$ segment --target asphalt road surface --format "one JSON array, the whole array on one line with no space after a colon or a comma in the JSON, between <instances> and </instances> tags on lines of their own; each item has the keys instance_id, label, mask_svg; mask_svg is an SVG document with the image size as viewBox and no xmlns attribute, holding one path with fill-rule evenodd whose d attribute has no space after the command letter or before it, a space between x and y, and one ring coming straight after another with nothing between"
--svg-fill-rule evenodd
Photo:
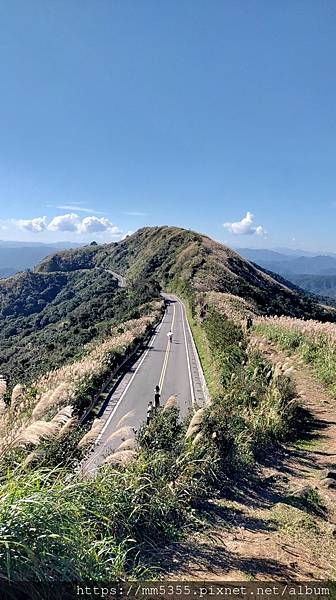
<instances>
[{"instance_id":1,"label":"asphalt road surface","mask_svg":"<svg viewBox=\"0 0 336 600\"><path fill-rule=\"evenodd\" d=\"M105 458L122 443L118 436L110 439L111 434L115 433L122 426L129 426L136 430L145 422L149 400L154 401L154 390L156 385L160 385L161 399L161 406L172 395L176 396L182 418L192 409L205 403L206 397L205 389L202 380L199 361L185 314L184 304L175 296L165 295L169 303L163 318L144 352L122 378L117 387L111 390L106 407L101 418L104 424L93 451L83 465L83 471L88 473L93 472L104 463ZM173 333L172 343L167 335L170 329Z\"/></svg>"}]
</instances>

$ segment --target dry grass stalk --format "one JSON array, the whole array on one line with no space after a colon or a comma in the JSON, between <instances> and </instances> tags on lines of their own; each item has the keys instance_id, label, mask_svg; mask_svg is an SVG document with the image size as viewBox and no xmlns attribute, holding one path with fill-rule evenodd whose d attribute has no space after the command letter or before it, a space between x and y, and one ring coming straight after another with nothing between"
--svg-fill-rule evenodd
<instances>
[{"instance_id":1,"label":"dry grass stalk","mask_svg":"<svg viewBox=\"0 0 336 600\"><path fill-rule=\"evenodd\" d=\"M0 398L3 399L6 393L7 389L7 384L6 379L2 376L0 376Z\"/></svg>"},{"instance_id":2,"label":"dry grass stalk","mask_svg":"<svg viewBox=\"0 0 336 600\"><path fill-rule=\"evenodd\" d=\"M204 407L196 411L189 424L189 426L186 433L186 438L192 437L194 434L198 432L204 415L205 409Z\"/></svg>"},{"instance_id":3,"label":"dry grass stalk","mask_svg":"<svg viewBox=\"0 0 336 600\"><path fill-rule=\"evenodd\" d=\"M109 464L113 464L124 465L126 464L136 457L136 453L137 454L135 450L122 450L124 451L119 451L115 452L109 456L105 459L105 463Z\"/></svg>"},{"instance_id":4,"label":"dry grass stalk","mask_svg":"<svg viewBox=\"0 0 336 600\"><path fill-rule=\"evenodd\" d=\"M95 441L99 434L103 426L103 422L99 420L98 420L93 423L93 424L92 428L83 436L79 442L77 447L80 449L85 447L92 443L94 441Z\"/></svg>"},{"instance_id":5,"label":"dry grass stalk","mask_svg":"<svg viewBox=\"0 0 336 600\"><path fill-rule=\"evenodd\" d=\"M34 450L28 455L24 461L22 466L25 467L29 466L35 462L36 462L41 459L44 455L45 454L44 450Z\"/></svg>"},{"instance_id":6,"label":"dry grass stalk","mask_svg":"<svg viewBox=\"0 0 336 600\"><path fill-rule=\"evenodd\" d=\"M176 406L177 402L177 399L175 395L171 395L173 396L170 396L164 405L163 410L163 412L165 412L171 409Z\"/></svg>"},{"instance_id":7,"label":"dry grass stalk","mask_svg":"<svg viewBox=\"0 0 336 600\"><path fill-rule=\"evenodd\" d=\"M21 404L24 397L24 387L20 384L16 384L12 390L11 399L10 405L11 409L15 409L19 408Z\"/></svg>"},{"instance_id":8,"label":"dry grass stalk","mask_svg":"<svg viewBox=\"0 0 336 600\"><path fill-rule=\"evenodd\" d=\"M7 383L5 379L1 376L0 377L0 417L6 414L6 404L4 400L4 397L6 393L7 389Z\"/></svg>"},{"instance_id":9,"label":"dry grass stalk","mask_svg":"<svg viewBox=\"0 0 336 600\"><path fill-rule=\"evenodd\" d=\"M136 440L133 438L129 438L125 440L118 446L117 451L126 450L132 450L136 448Z\"/></svg>"},{"instance_id":10,"label":"dry grass stalk","mask_svg":"<svg viewBox=\"0 0 336 600\"><path fill-rule=\"evenodd\" d=\"M78 418L76 417L72 417L63 425L58 434L58 439L65 437L67 435L77 426L78 422Z\"/></svg>"},{"instance_id":11,"label":"dry grass stalk","mask_svg":"<svg viewBox=\"0 0 336 600\"><path fill-rule=\"evenodd\" d=\"M15 448L18 447L32 444L37 446L41 440L53 438L58 432L60 428L60 423L51 421L50 422L42 421L36 421L23 430L12 440L11 444L11 448Z\"/></svg>"},{"instance_id":12,"label":"dry grass stalk","mask_svg":"<svg viewBox=\"0 0 336 600\"><path fill-rule=\"evenodd\" d=\"M135 414L135 410L132 410L125 414L119 421L117 425L117 429L121 428L129 419L133 418Z\"/></svg>"},{"instance_id":13,"label":"dry grass stalk","mask_svg":"<svg viewBox=\"0 0 336 600\"><path fill-rule=\"evenodd\" d=\"M130 438L130 437L134 436L134 430L132 427L128 426L123 426L112 433L107 439L105 443L105 444L109 444L112 441L119 438L123 441Z\"/></svg>"},{"instance_id":14,"label":"dry grass stalk","mask_svg":"<svg viewBox=\"0 0 336 600\"><path fill-rule=\"evenodd\" d=\"M203 440L203 436L202 432L198 432L195 436L192 443L193 446L197 445Z\"/></svg>"},{"instance_id":15,"label":"dry grass stalk","mask_svg":"<svg viewBox=\"0 0 336 600\"><path fill-rule=\"evenodd\" d=\"M53 417L52 421L58 422L64 425L66 424L68 420L72 417L73 407L70 405L63 408Z\"/></svg>"}]
</instances>

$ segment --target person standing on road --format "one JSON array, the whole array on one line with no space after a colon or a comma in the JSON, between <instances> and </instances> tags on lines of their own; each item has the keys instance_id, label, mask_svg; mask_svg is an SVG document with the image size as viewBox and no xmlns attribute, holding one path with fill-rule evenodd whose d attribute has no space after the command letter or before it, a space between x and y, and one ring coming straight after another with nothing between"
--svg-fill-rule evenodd
<instances>
[{"instance_id":1,"label":"person standing on road","mask_svg":"<svg viewBox=\"0 0 336 600\"><path fill-rule=\"evenodd\" d=\"M173 332L170 330L167 334L168 340L169 338L170 343L172 343L173 336Z\"/></svg>"},{"instance_id":2,"label":"person standing on road","mask_svg":"<svg viewBox=\"0 0 336 600\"><path fill-rule=\"evenodd\" d=\"M159 385L156 385L154 392L154 407L155 409L159 408L160 404L160 389Z\"/></svg>"},{"instance_id":3,"label":"person standing on road","mask_svg":"<svg viewBox=\"0 0 336 600\"><path fill-rule=\"evenodd\" d=\"M149 424L153 417L154 409L152 401L149 401L147 411L147 427Z\"/></svg>"},{"instance_id":4,"label":"person standing on road","mask_svg":"<svg viewBox=\"0 0 336 600\"><path fill-rule=\"evenodd\" d=\"M249 314L246 320L246 327L248 333L252 328L253 324L253 322L252 318Z\"/></svg>"}]
</instances>

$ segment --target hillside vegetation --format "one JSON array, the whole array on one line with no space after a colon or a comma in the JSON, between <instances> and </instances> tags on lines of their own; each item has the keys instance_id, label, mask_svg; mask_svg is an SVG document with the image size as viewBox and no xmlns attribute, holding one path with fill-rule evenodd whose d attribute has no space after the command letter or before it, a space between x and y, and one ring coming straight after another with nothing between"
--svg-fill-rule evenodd
<instances>
[{"instance_id":1,"label":"hillside vegetation","mask_svg":"<svg viewBox=\"0 0 336 600\"><path fill-rule=\"evenodd\" d=\"M106 270L97 268L89 270L74 270L45 273L22 273L0 282L0 373L8 378L11 385L19 383L28 383L40 375L69 361L80 356L86 344L96 339L102 339L114 325L146 313L145 303L159 296L150 286L126 289L119 289L117 280Z\"/></svg>"},{"instance_id":2,"label":"hillside vegetation","mask_svg":"<svg viewBox=\"0 0 336 600\"><path fill-rule=\"evenodd\" d=\"M125 449L125 433L119 449L106 458L106 467L93 478L82 480L70 469L80 458L81 442L76 447L79 437L66 403L74 402L73 392L65 398L54 393L54 402L49 392L55 388L55 374L41 380L40 387L44 394L27 405L17 394L10 409L5 409L1 422L9 424L16 412L16 424L21 414L21 424L1 450L2 484L0 491L0 512L3 517L2 535L0 541L0 573L3 580L75 581L82 578L102 581L109 578L148 575L155 564L154 556L171 540L199 525L208 500L218 493L224 493L239 481L245 481L254 473L259 456L296 432L299 408L290 379L282 367L273 368L249 345L243 330L211 308L203 325L210 349L221 383L221 391L217 397L184 421L180 420L174 398L170 399L147 427L141 427L134 450ZM76 369L79 375L88 366L91 376L97 371L98 362L91 368L93 356ZM75 370L66 382L66 371L60 369L57 384L73 385ZM128 325L128 333L135 331L136 323ZM83 438L94 440L88 431ZM116 349L113 343L106 350Z\"/></svg>"},{"instance_id":3,"label":"hillside vegetation","mask_svg":"<svg viewBox=\"0 0 336 600\"><path fill-rule=\"evenodd\" d=\"M80 355L85 344L106 334L111 326L139 315L139 306L158 297L161 288L176 291L189 300L209 291L234 295L253 304L255 312L261 314L286 314L292 316L334 320L336 311L329 307L323 306L283 281L278 281L241 257L231 249L195 232L172 227L143 228L119 243L87 246L58 252L45 258L33 272L21 273L0 282L0 373L9 378L11 384L27 383L53 367L57 367ZM127 289L120 289L112 272L116 272L126 277Z\"/></svg>"},{"instance_id":4,"label":"hillside vegetation","mask_svg":"<svg viewBox=\"0 0 336 600\"><path fill-rule=\"evenodd\" d=\"M92 268L98 266L111 269L125 276L129 282L141 283L152 281L168 289L173 289L182 293L215 291L233 294L254 302L260 313L313 317L324 319L336 319L336 311L319 305L316 301L285 282L280 282L243 258L233 250L201 234L174 227L150 227L141 229L121 242L102 246L93 246L57 254L44 260L37 269L38 272L67 271L77 268Z\"/></svg>"},{"instance_id":5,"label":"hillside vegetation","mask_svg":"<svg viewBox=\"0 0 336 600\"><path fill-rule=\"evenodd\" d=\"M312 367L320 380L327 386L334 397L336 398L336 325L331 323L323 323L312 320L305 321L297 319L292 319L285 317L278 318L259 318L256 323L255 330L260 334L270 341L275 343L289 354L299 354L303 361Z\"/></svg>"},{"instance_id":6,"label":"hillside vegetation","mask_svg":"<svg viewBox=\"0 0 336 600\"><path fill-rule=\"evenodd\" d=\"M295 440L303 423L301 402L296 393L288 366L280 362L272 366L256 349L241 323L248 314L288 313L303 316L317 314L324 318L334 318L333 310L320 305L253 266L231 250L199 234L175 228L146 228L117 244L89 247L58 253L44 260L33 273L21 274L0 283L1 317L4 328L2 352L8 353L0 369L11 383L0 377L0 470L1 476L0 507L3 523L0 544L0 573L2 580L74 581L84 577L102 581L109 578L148 575L162 546L200 525L212 500L241 486L243 490L257 477L263 458L289 439ZM140 428L135 439L124 415L112 435L121 442L114 450L106 448L104 468L94 477L82 480L78 472L80 462L93 445L99 432L96 409L86 412L104 393L103 386L124 357L149 334L162 315L161 287L179 292L187 301L190 321L211 389L211 400L182 421L173 396L148 425ZM128 287L120 289L112 272L125 276Z\"/></svg>"}]
</instances>

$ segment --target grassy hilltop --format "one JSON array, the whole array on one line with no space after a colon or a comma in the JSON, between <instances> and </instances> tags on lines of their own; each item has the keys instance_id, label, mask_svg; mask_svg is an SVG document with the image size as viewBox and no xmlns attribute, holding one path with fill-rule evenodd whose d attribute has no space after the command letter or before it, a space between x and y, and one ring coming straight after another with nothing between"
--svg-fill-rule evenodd
<instances>
[{"instance_id":1,"label":"grassy hilltop","mask_svg":"<svg viewBox=\"0 0 336 600\"><path fill-rule=\"evenodd\" d=\"M37 272L69 271L76 269L91 269L97 266L114 270L126 276L128 281L136 283L155 281L165 288L203 292L212 291L234 294L254 302L259 311L270 314L285 314L302 317L312 317L333 319L336 313L330 308L325 307L285 280L281 282L243 258L238 253L226 246L198 233L175 227L161 226L163 227L148 227L141 229L121 242L99 246L93 246L57 253L43 260L37 268Z\"/></svg>"}]
</instances>

